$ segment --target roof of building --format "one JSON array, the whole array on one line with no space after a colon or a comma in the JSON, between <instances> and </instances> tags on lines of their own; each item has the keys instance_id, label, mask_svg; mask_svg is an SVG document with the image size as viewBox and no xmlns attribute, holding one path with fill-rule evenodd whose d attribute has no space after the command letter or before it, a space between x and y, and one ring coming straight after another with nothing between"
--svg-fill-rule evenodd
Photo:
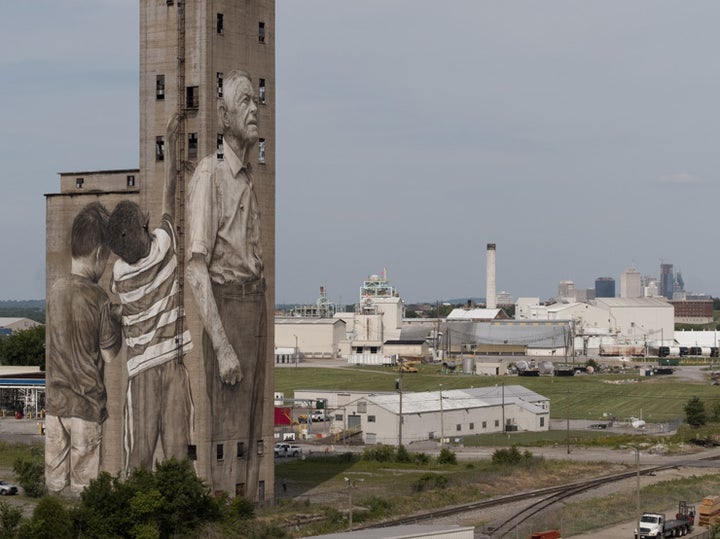
<instances>
[{"instance_id":1,"label":"roof of building","mask_svg":"<svg viewBox=\"0 0 720 539\"><path fill-rule=\"evenodd\" d=\"M455 308L447 315L447 320L492 320L498 317L501 309L497 308L494 309L480 308L467 309L463 308Z\"/></svg>"},{"instance_id":2,"label":"roof of building","mask_svg":"<svg viewBox=\"0 0 720 539\"><path fill-rule=\"evenodd\" d=\"M299 325L333 325L339 323L346 323L342 318L326 318L304 317L275 317L275 324L292 325L290 324Z\"/></svg>"},{"instance_id":3,"label":"roof of building","mask_svg":"<svg viewBox=\"0 0 720 539\"><path fill-rule=\"evenodd\" d=\"M0 317L0 328L7 328L13 326L21 325L25 327L21 328L16 327L15 329L19 329L32 328L43 324L29 318L21 317Z\"/></svg>"},{"instance_id":4,"label":"roof of building","mask_svg":"<svg viewBox=\"0 0 720 539\"><path fill-rule=\"evenodd\" d=\"M696 347L713 347L718 346L718 333L715 331L674 331L674 338L679 346Z\"/></svg>"},{"instance_id":5,"label":"roof of building","mask_svg":"<svg viewBox=\"0 0 720 539\"><path fill-rule=\"evenodd\" d=\"M595 302L599 306L605 306L608 308L672 308L672 306L665 298L651 297L645 297L641 298L596 298Z\"/></svg>"},{"instance_id":6,"label":"roof of building","mask_svg":"<svg viewBox=\"0 0 720 539\"><path fill-rule=\"evenodd\" d=\"M546 401L549 399L520 385L512 385L510 386L494 386L479 388L460 389L426 392L403 392L403 403L402 408L403 414L430 412L437 412L441 410L440 397L442 393L442 411L448 411L458 409L470 409L512 404L520 405L536 413L542 412L543 408L534 403ZM362 398L379 406L394 414L398 414L400 407L399 401L400 397L398 393L369 395Z\"/></svg>"}]
</instances>

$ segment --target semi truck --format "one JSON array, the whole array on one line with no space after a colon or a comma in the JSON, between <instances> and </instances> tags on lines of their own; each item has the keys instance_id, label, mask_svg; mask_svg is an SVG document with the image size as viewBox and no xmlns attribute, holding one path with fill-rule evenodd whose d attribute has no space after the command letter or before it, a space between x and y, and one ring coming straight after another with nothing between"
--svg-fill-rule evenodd
<instances>
[{"instance_id":1,"label":"semi truck","mask_svg":"<svg viewBox=\"0 0 720 539\"><path fill-rule=\"evenodd\" d=\"M651 539L677 537L683 536L691 532L693 528L695 516L695 507L690 505L683 501L679 501L678 510L675 519L668 520L664 513L645 513L641 516L639 524L639 536L636 528L634 535L635 539Z\"/></svg>"}]
</instances>

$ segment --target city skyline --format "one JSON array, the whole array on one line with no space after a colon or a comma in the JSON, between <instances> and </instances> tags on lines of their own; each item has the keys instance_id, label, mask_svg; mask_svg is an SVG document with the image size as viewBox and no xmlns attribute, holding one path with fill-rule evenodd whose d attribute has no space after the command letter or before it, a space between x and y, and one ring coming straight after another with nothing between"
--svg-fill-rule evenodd
<instances>
[{"instance_id":1,"label":"city skyline","mask_svg":"<svg viewBox=\"0 0 720 539\"><path fill-rule=\"evenodd\" d=\"M299 3L277 0L277 303L312 303L324 285L332 302L355 303L362 280L385 269L406 302L485 296L485 245L497 244L497 291L545 299L555 296L559 280L573 280L578 288L591 288L597 276L619 277L628 266L658 277L661 259L681 270L689 290L720 296L720 281L713 270L720 258L700 236L712 226L713 202L718 197L717 108L714 102L720 80L709 67L720 41L712 25L720 13L720 5L703 0L683 7L668 1L639 1L628 5L599 2L494 3L459 0L448 5L410 0L355 4L315 0ZM0 87L6 126L0 141L6 195L0 202L3 227L0 299L44 298L45 193L59 192L58 172L133 168L138 166L138 8L135 2L75 0L61 5L41 0L32 5L17 2L3 7Z\"/></svg>"}]
</instances>

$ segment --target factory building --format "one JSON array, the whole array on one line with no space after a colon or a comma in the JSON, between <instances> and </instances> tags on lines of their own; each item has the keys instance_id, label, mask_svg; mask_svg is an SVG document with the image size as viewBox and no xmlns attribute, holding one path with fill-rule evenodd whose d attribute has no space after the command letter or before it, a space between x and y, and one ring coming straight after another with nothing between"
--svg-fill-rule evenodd
<instances>
[{"instance_id":1,"label":"factory building","mask_svg":"<svg viewBox=\"0 0 720 539\"><path fill-rule=\"evenodd\" d=\"M333 421L332 430L353 430L359 433L366 444L397 445L401 435L403 446L426 440L450 439L469 435L515 431L541 432L549 430L550 404L549 399L519 385L512 385L424 392L402 392L402 401L400 392L375 393L316 390L295 390L295 399L326 399L326 407ZM398 428L401 414L402 418L402 434Z\"/></svg>"},{"instance_id":2,"label":"factory building","mask_svg":"<svg viewBox=\"0 0 720 539\"><path fill-rule=\"evenodd\" d=\"M346 324L344 320L337 318L290 317L275 318L275 339L276 355L286 356L289 349L300 358L325 358L330 359L340 357L341 344L346 340ZM276 356L276 362L286 362L280 361Z\"/></svg>"}]
</instances>

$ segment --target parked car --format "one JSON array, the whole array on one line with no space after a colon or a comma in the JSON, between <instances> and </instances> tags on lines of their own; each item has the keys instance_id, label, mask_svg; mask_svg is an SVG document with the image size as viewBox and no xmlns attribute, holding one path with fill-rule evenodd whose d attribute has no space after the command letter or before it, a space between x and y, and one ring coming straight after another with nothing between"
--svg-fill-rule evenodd
<instances>
[{"instance_id":1,"label":"parked car","mask_svg":"<svg viewBox=\"0 0 720 539\"><path fill-rule=\"evenodd\" d=\"M311 414L311 420L314 422L323 422L327 420L327 418L324 412L325 411L316 411Z\"/></svg>"},{"instance_id":2,"label":"parked car","mask_svg":"<svg viewBox=\"0 0 720 539\"><path fill-rule=\"evenodd\" d=\"M4 480L0 480L0 495L14 495L18 493L18 488L14 485Z\"/></svg>"},{"instance_id":3,"label":"parked car","mask_svg":"<svg viewBox=\"0 0 720 539\"><path fill-rule=\"evenodd\" d=\"M274 447L274 451L275 457L299 457L302 453L302 448L299 446L287 443L276 443Z\"/></svg>"}]
</instances>

